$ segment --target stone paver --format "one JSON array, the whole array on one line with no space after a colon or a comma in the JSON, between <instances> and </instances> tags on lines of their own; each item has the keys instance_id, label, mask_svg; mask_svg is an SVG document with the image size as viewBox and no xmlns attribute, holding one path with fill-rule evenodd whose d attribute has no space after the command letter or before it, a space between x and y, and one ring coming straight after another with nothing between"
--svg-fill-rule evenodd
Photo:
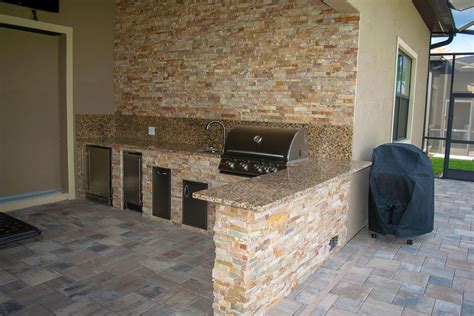
<instances>
[{"instance_id":1,"label":"stone paver","mask_svg":"<svg viewBox=\"0 0 474 316\"><path fill-rule=\"evenodd\" d=\"M0 315L61 315L82 314L205 315L212 314L212 291L211 274L214 257L214 247L211 236L177 227L171 224L144 218L138 213L120 210L83 200L74 200L11 212L15 216L39 227L44 232L40 237L0 247ZM325 263L298 288L267 313L274 315L474 315L474 183L440 180L436 180L436 200L435 229L432 233L417 237L413 246L407 246L404 240L381 236L373 240L366 228L362 230L338 253ZM335 285L331 282L338 277L342 277Z\"/></svg>"},{"instance_id":2,"label":"stone paver","mask_svg":"<svg viewBox=\"0 0 474 316\"><path fill-rule=\"evenodd\" d=\"M169 223L148 219L133 211L121 210L84 200L73 200L16 211L9 213L43 230L41 236L21 242L0 246L0 315L140 315L176 315L180 314L197 315L212 315L212 288L211 273L214 256L214 243L209 235L181 228Z\"/></svg>"},{"instance_id":3,"label":"stone paver","mask_svg":"<svg viewBox=\"0 0 474 316\"><path fill-rule=\"evenodd\" d=\"M311 301L305 300L305 308L294 311L277 306L269 313L277 315L290 315L294 314L313 315L474 315L474 183L445 180L435 180L435 227L432 233L416 237L412 246L406 244L406 240L398 240L390 236L380 236L376 239L372 239L367 229L362 230L337 254L338 260L329 260L310 277L310 281L292 291L299 294L306 288L317 289L321 294ZM290 295L285 300L285 306L292 306L291 302L300 303ZM327 288L331 280L343 276L336 284L331 284L332 288ZM344 269L349 265L350 269Z\"/></svg>"}]
</instances>

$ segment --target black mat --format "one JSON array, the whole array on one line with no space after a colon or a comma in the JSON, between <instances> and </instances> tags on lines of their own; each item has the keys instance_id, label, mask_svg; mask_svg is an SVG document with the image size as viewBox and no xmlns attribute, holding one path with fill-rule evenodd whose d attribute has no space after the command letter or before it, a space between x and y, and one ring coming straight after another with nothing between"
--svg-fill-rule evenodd
<instances>
[{"instance_id":1,"label":"black mat","mask_svg":"<svg viewBox=\"0 0 474 316\"><path fill-rule=\"evenodd\" d=\"M40 235L41 231L35 227L13 217L4 213L0 213L0 245L18 241Z\"/></svg>"}]
</instances>

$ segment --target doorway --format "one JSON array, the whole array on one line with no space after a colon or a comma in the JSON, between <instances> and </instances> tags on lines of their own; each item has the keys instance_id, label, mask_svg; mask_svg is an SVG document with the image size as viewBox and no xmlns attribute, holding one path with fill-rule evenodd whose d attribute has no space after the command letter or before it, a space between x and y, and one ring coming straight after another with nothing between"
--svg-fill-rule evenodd
<instances>
[{"instance_id":1,"label":"doorway","mask_svg":"<svg viewBox=\"0 0 474 316\"><path fill-rule=\"evenodd\" d=\"M449 54L434 54L430 56L426 121L424 139L424 150L431 159L435 176L449 179L469 181L474 181L474 53L466 53L460 54L453 53Z\"/></svg>"},{"instance_id":2,"label":"doorway","mask_svg":"<svg viewBox=\"0 0 474 316\"><path fill-rule=\"evenodd\" d=\"M2 169L7 169L10 181L2 184L7 195L0 203L0 211L6 211L68 199L75 199L74 137L72 93L72 28L0 14L0 28L10 31L9 37L16 32L23 34L30 34L29 38L36 36L34 43L38 43L43 38L49 37L48 42L51 46L50 53L56 49L56 53L51 54L38 62L32 59L28 60L11 54L4 60L20 60L18 73L13 65L4 68L11 70L6 80L20 79L17 85L13 84L2 86L12 88L4 95L13 96L1 108L16 117L11 121L12 125L2 133L2 143L18 150L18 156L11 152L2 156ZM41 74L28 72L28 64L38 65L38 69L44 69L53 70L49 72L51 85L56 87L51 90L57 94L60 101L56 100L52 97L48 99L45 93L42 98L38 95L38 105L45 99L47 104L46 108L22 107L26 103L35 104L35 93L30 94L26 100L19 87L23 86L31 88L35 81L38 86L44 85ZM56 153L48 156L47 150L52 147L40 145L41 140L44 144L53 143L63 148ZM35 48L22 45L17 51L29 56L26 48L32 49L32 57L36 53L41 56ZM45 114L46 110L57 116L56 122L47 122ZM55 55L60 68L54 69L53 61ZM28 89L42 95L44 89ZM54 79L51 74L58 69L59 77ZM44 189L51 187L56 190L37 190L42 188L41 183L45 183ZM27 165L23 163L29 155L31 165ZM13 130L22 132L23 136L19 137ZM60 137L54 134L56 130L61 130ZM22 127L17 125L23 125L28 132L23 133ZM56 103L60 103L60 111L53 110L58 107ZM19 171L12 173L9 168ZM40 65L49 61L50 65ZM46 170L41 175L41 168ZM22 67L22 61L27 65ZM37 126L32 130L31 125ZM36 179L43 179L36 183ZM40 121L44 121L43 127ZM22 146L26 146L26 152ZM35 138L39 135L44 137ZM35 170L36 161L38 166ZM21 182L25 184L22 188Z\"/></svg>"},{"instance_id":3,"label":"doorway","mask_svg":"<svg viewBox=\"0 0 474 316\"><path fill-rule=\"evenodd\" d=\"M449 108L446 148L445 164L444 169L446 174L446 178L459 180L474 181L474 94L466 93L452 93L453 106Z\"/></svg>"}]
</instances>

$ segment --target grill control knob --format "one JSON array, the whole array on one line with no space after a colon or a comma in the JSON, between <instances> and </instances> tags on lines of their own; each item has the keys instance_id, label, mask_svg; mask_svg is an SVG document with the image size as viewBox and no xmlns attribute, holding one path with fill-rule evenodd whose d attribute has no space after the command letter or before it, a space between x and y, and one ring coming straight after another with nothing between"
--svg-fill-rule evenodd
<instances>
[{"instance_id":1,"label":"grill control knob","mask_svg":"<svg viewBox=\"0 0 474 316\"><path fill-rule=\"evenodd\" d=\"M245 162L240 162L240 164L239 164L242 169L246 171L248 171L249 167L247 163Z\"/></svg>"},{"instance_id":2,"label":"grill control knob","mask_svg":"<svg viewBox=\"0 0 474 316\"><path fill-rule=\"evenodd\" d=\"M234 162L229 160L229 161L226 162L226 164L229 168L233 169L235 168L235 164Z\"/></svg>"},{"instance_id":3,"label":"grill control knob","mask_svg":"<svg viewBox=\"0 0 474 316\"><path fill-rule=\"evenodd\" d=\"M273 172L277 172L278 170L278 168L274 166L275 167L271 167L270 171Z\"/></svg>"}]
</instances>

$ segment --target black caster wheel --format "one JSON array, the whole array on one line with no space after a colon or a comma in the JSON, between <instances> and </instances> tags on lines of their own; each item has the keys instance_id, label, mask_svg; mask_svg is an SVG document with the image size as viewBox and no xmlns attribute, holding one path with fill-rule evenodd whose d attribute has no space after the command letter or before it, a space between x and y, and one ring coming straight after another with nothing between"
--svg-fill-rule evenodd
<instances>
[{"instance_id":1,"label":"black caster wheel","mask_svg":"<svg viewBox=\"0 0 474 316\"><path fill-rule=\"evenodd\" d=\"M371 233L371 237L373 238L377 238L377 234L373 233Z\"/></svg>"},{"instance_id":2,"label":"black caster wheel","mask_svg":"<svg viewBox=\"0 0 474 316\"><path fill-rule=\"evenodd\" d=\"M407 244L409 245L413 245L413 240L409 239L408 241L407 239Z\"/></svg>"}]
</instances>

